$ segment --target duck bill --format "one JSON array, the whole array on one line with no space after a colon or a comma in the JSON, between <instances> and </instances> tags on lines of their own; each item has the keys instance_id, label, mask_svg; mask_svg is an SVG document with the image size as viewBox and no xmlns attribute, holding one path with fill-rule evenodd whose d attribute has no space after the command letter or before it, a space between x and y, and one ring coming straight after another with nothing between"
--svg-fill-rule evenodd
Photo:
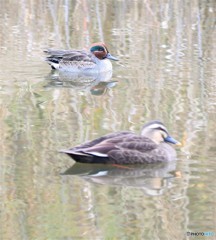
<instances>
[{"instance_id":1,"label":"duck bill","mask_svg":"<svg viewBox=\"0 0 216 240\"><path fill-rule=\"evenodd\" d=\"M110 54L109 52L106 56L106 58L110 59L111 60L118 61L118 59Z\"/></svg>"},{"instance_id":2,"label":"duck bill","mask_svg":"<svg viewBox=\"0 0 216 240\"><path fill-rule=\"evenodd\" d=\"M179 146L183 145L181 143L170 136L169 136L165 138L164 141L170 143L174 144L178 146Z\"/></svg>"}]
</instances>

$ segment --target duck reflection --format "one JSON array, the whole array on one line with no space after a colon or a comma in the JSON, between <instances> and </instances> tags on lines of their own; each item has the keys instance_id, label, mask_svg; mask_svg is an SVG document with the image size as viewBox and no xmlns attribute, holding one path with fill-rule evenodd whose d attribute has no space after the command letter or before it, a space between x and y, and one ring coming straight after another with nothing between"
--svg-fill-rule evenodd
<instances>
[{"instance_id":1,"label":"duck reflection","mask_svg":"<svg viewBox=\"0 0 216 240\"><path fill-rule=\"evenodd\" d=\"M112 76L112 71L101 73L96 74L86 73L82 73L62 72L52 70L48 76L45 78L48 80L48 84L44 87L58 87L73 88L73 89L82 91L85 90L90 91L92 95L100 95L104 94L107 90L108 89L114 87L117 83L117 81L110 81L110 80Z\"/></svg>"},{"instance_id":2,"label":"duck reflection","mask_svg":"<svg viewBox=\"0 0 216 240\"><path fill-rule=\"evenodd\" d=\"M163 194L164 190L172 186L172 179L178 176L179 178L179 173L176 169L176 160L175 162L157 163L152 164L132 165L119 165L111 164L113 165L95 164L88 164L76 163L70 168L65 171L62 175L76 175L81 177L87 181L94 183L100 184L125 186L134 187L143 189L147 195L155 196Z\"/></svg>"}]
</instances>

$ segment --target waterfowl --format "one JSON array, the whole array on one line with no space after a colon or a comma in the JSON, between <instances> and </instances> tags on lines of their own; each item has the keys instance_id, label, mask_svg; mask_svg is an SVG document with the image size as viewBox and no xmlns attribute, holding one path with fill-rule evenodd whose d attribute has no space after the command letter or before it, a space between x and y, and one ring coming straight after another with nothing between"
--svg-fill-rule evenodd
<instances>
[{"instance_id":1,"label":"waterfowl","mask_svg":"<svg viewBox=\"0 0 216 240\"><path fill-rule=\"evenodd\" d=\"M55 50L49 49L44 51L47 55L46 59L45 59L52 68L53 69L57 69L61 71L80 72L94 73L110 71L112 70L112 65L110 61L111 60L117 61L118 59L114 57L109 53L108 49L104 43L103 42L100 42L92 44L89 51L85 50Z\"/></svg>"},{"instance_id":2,"label":"waterfowl","mask_svg":"<svg viewBox=\"0 0 216 240\"><path fill-rule=\"evenodd\" d=\"M163 123L157 120L149 122L143 126L140 136L134 133L129 131L117 132L106 135L78 146L72 148L68 150L60 151L67 154L77 162L88 163L101 163L124 164L138 164L145 163L166 162L171 161L176 159L176 153L174 148L170 144L180 145L180 143L170 136L166 128Z\"/></svg>"}]
</instances>

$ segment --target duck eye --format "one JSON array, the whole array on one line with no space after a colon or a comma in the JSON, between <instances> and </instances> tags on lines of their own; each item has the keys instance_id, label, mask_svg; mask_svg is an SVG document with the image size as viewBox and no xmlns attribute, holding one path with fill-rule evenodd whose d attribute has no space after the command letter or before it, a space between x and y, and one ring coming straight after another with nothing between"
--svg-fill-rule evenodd
<instances>
[{"instance_id":1,"label":"duck eye","mask_svg":"<svg viewBox=\"0 0 216 240\"><path fill-rule=\"evenodd\" d=\"M162 129L158 129L160 133L162 138L166 138L167 136L167 135Z\"/></svg>"},{"instance_id":2,"label":"duck eye","mask_svg":"<svg viewBox=\"0 0 216 240\"><path fill-rule=\"evenodd\" d=\"M94 46L89 50L92 52L99 51L103 51L104 52L105 51L103 47L99 46Z\"/></svg>"}]
</instances>

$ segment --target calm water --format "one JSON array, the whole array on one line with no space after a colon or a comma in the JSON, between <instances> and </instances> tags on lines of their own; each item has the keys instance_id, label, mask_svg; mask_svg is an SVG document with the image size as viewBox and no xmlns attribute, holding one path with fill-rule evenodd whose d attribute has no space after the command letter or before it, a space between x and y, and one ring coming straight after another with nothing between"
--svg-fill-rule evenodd
<instances>
[{"instance_id":1,"label":"calm water","mask_svg":"<svg viewBox=\"0 0 216 240\"><path fill-rule=\"evenodd\" d=\"M0 0L0 6L0 143L1 160L0 165L0 185L1 219L0 238L4 240L11 239L37 240L74 239L100 240L115 239L147 239L151 240L164 239L196 239L187 235L187 232L212 232L216 234L216 186L215 182L216 162L216 136L215 131L216 123L215 24L215 0L172 1L82 0L51 1L47 0L28 0L16 1ZM58 151L113 131L130 130L138 132L143 124L152 119L160 119L165 123L174 137L183 143L183 147L177 149L179 161L168 165L164 164L133 166L122 168L100 165L96 166L75 164L68 156L62 155ZM53 74L45 62L42 50L46 48L76 48L81 49L96 41L106 41L111 53L121 60L113 65L113 73L99 76L95 79L79 76L69 79L67 75ZM195 237L199 239L214 239L215 237Z\"/></svg>"}]
</instances>

